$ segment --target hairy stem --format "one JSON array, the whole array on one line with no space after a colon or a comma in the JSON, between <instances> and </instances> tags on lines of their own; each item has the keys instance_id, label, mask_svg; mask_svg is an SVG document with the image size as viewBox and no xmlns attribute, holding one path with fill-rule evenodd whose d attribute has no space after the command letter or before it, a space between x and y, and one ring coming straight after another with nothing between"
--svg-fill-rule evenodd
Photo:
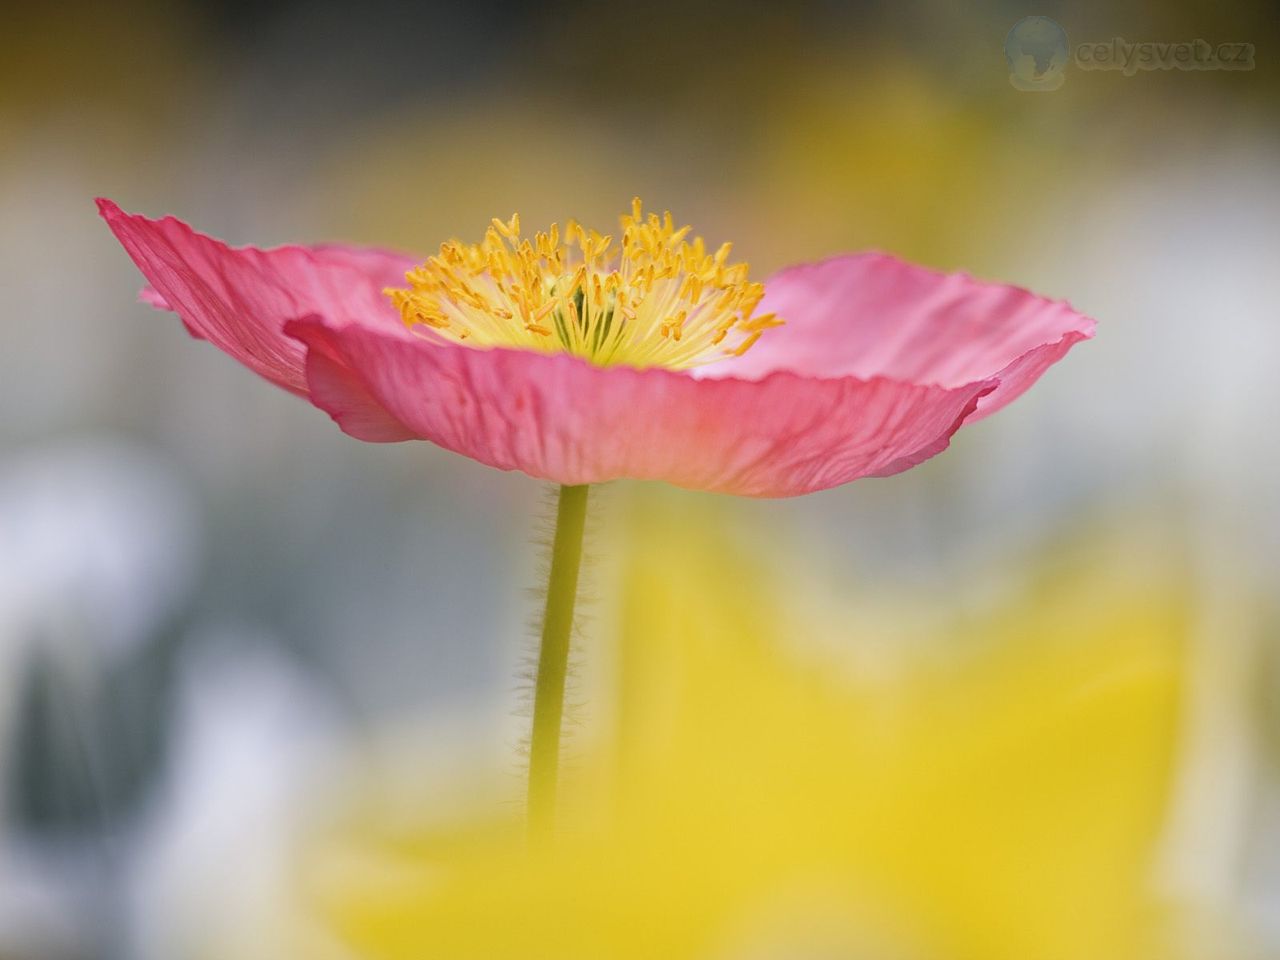
<instances>
[{"instance_id":1,"label":"hairy stem","mask_svg":"<svg viewBox=\"0 0 1280 960\"><path fill-rule=\"evenodd\" d=\"M580 567L589 486L560 486L545 612L542 629L535 687L528 788L529 835L536 841L546 840L553 832L558 784L560 745L567 669Z\"/></svg>"}]
</instances>

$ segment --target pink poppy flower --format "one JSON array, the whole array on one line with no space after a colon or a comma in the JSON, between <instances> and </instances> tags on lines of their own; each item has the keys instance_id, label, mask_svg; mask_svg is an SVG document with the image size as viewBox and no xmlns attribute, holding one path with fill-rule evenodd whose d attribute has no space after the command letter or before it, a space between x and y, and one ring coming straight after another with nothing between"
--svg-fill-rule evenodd
<instances>
[{"instance_id":1,"label":"pink poppy flower","mask_svg":"<svg viewBox=\"0 0 1280 960\"><path fill-rule=\"evenodd\" d=\"M728 262L728 245L713 253L666 217L643 216L636 201L617 241L571 223L524 239L517 221L494 221L479 245L450 241L427 261L373 249L339 246L231 247L172 218L148 220L101 198L98 210L149 283L142 299L178 314L188 329L274 383L324 409L348 435L374 442L425 439L493 467L512 469L569 486L627 477L668 481L679 486L756 497L787 497L907 469L944 450L956 431L1012 402L1078 341L1092 337L1095 323L1064 304L1018 288L980 282L962 274L941 274L880 254L847 255L783 270L761 284L750 281L745 265Z\"/></svg>"}]
</instances>

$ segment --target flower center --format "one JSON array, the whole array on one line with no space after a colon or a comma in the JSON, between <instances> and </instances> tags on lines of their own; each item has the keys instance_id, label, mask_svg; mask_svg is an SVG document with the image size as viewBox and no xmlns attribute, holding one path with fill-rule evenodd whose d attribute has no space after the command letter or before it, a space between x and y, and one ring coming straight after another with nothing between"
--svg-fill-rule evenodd
<instances>
[{"instance_id":1,"label":"flower center","mask_svg":"<svg viewBox=\"0 0 1280 960\"><path fill-rule=\"evenodd\" d=\"M479 245L450 240L441 245L440 252L406 274L407 287L386 290L407 325L424 335L480 347L513 347L574 354L600 365L687 368L746 352L768 328L783 324L774 314L753 315L764 293L764 284L749 281L746 263L729 264L730 243L709 254L701 237L686 240L690 227L675 228L670 213L643 218L638 197L629 215L621 216L621 243L571 221L523 240L517 214L505 223L495 218Z\"/></svg>"}]
</instances>

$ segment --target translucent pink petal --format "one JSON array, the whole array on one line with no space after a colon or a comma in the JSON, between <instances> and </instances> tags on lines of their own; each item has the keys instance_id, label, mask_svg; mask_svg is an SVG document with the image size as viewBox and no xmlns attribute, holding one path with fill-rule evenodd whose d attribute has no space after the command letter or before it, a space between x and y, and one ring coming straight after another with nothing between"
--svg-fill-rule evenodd
<instances>
[{"instance_id":1,"label":"translucent pink petal","mask_svg":"<svg viewBox=\"0 0 1280 960\"><path fill-rule=\"evenodd\" d=\"M139 301L147 304L158 310L169 311L173 309L160 293L150 286L146 286L141 289L138 296Z\"/></svg>"},{"instance_id":2,"label":"translucent pink petal","mask_svg":"<svg viewBox=\"0 0 1280 960\"><path fill-rule=\"evenodd\" d=\"M384 323L391 328L403 329L398 316L381 291L386 286L402 283L405 271L415 263L411 258L376 250L330 245L309 247L287 246L264 250L252 247L234 247L197 232L173 217L156 220L125 213L113 201L98 199L99 212L150 284L140 295L147 304L176 312L193 335L207 340L269 380L295 393L306 394L303 345L282 333L286 320L317 313L333 323Z\"/></svg>"},{"instance_id":3,"label":"translucent pink petal","mask_svg":"<svg viewBox=\"0 0 1280 960\"><path fill-rule=\"evenodd\" d=\"M1095 323L1063 302L1045 299L1013 286L979 282L964 273L942 274L878 253L842 256L785 270L766 281L766 295L759 312L775 312L788 323L770 331L757 346L743 356L706 368L706 376L757 378L778 370L819 377L887 377L913 383L955 387L992 377L1000 382L996 389L982 399L970 420L980 419L1015 399L1077 342L1093 336Z\"/></svg>"},{"instance_id":4,"label":"translucent pink petal","mask_svg":"<svg viewBox=\"0 0 1280 960\"><path fill-rule=\"evenodd\" d=\"M560 483L590 483L625 477L662 480L686 487L759 497L790 496L832 487L860 477L898 472L938 452L995 381L979 381L954 388L848 377L821 380L780 371L761 380L701 379L662 369L601 368L574 357L504 349L482 350L399 336L359 325L338 326L319 317L290 323L287 331L309 346L307 372L312 401L329 412L345 431L364 440L400 439L405 431L494 467L519 470ZM370 418L379 406L388 416Z\"/></svg>"},{"instance_id":5,"label":"translucent pink petal","mask_svg":"<svg viewBox=\"0 0 1280 960\"><path fill-rule=\"evenodd\" d=\"M310 401L331 414L345 432L366 442L396 442L420 438L414 432L396 419L371 391L362 376L350 368L341 354L331 346L326 337L307 337L306 332L311 325L323 326L322 317L312 316L293 321L286 325L287 334L300 337L300 341L307 345L306 374ZM340 409L340 415L333 412Z\"/></svg>"}]
</instances>

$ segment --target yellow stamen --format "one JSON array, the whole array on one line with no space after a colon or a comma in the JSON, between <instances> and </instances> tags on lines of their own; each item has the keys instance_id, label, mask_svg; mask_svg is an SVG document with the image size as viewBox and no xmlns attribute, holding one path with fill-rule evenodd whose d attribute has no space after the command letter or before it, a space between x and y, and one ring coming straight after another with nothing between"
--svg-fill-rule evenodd
<instances>
[{"instance_id":1,"label":"yellow stamen","mask_svg":"<svg viewBox=\"0 0 1280 960\"><path fill-rule=\"evenodd\" d=\"M621 218L621 242L571 221L535 234L533 241L521 238L518 214L506 222L494 218L479 245L447 240L436 254L406 274L407 287L386 290L407 325L426 335L479 347L511 347L576 354L600 365L685 368L744 353L770 328L784 323L773 314L752 317L765 292L762 284L749 281L746 263L729 264L730 243L709 254L701 237L686 240L690 227L675 228L671 214L644 216L639 198Z\"/></svg>"}]
</instances>

